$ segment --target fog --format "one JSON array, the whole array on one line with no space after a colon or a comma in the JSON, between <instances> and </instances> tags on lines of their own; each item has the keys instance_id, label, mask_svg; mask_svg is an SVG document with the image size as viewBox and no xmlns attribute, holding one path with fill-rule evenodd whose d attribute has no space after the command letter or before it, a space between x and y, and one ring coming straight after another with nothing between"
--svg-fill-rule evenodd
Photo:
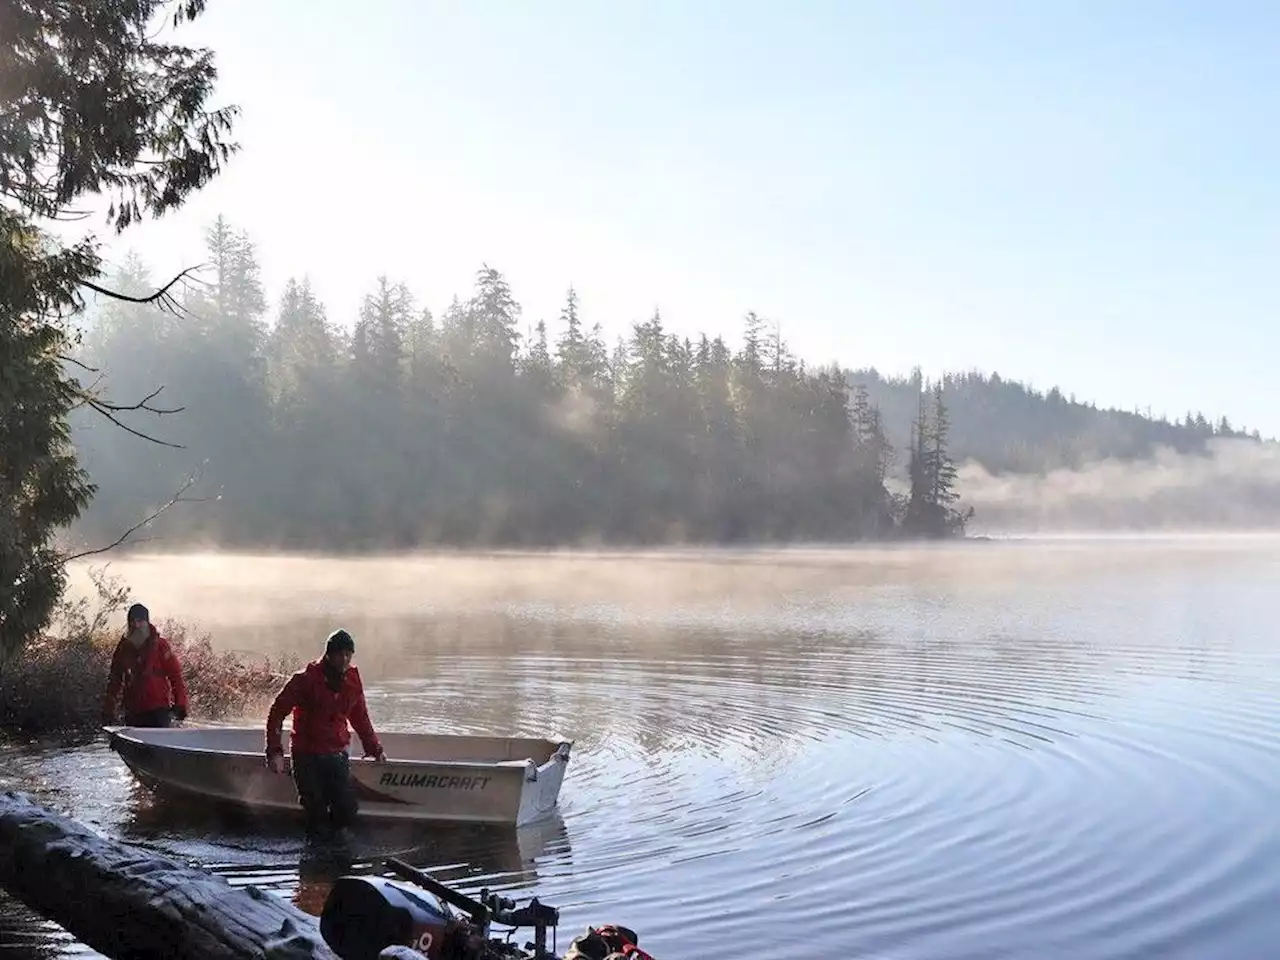
<instances>
[{"instance_id":1,"label":"fog","mask_svg":"<svg viewBox=\"0 0 1280 960\"><path fill-rule=\"evenodd\" d=\"M156 621L173 618L208 629L234 631L302 621L361 622L486 613L537 618L542 611L575 609L606 617L630 611L650 620L670 615L733 613L734 617L801 604L839 602L869 588L912 588L926 583L966 591L1059 583L1109 570L1123 576L1137 569L1253 561L1238 535L1217 534L1208 536L1132 536L1102 543L1089 537L965 541L933 545L813 546L778 549L689 549L685 550L410 553L350 558L290 554L199 552L163 554L135 553L114 558L106 568L152 609ZM72 566L70 588L76 595L91 591L87 572L104 564L81 561ZM1280 546L1280 537L1259 537L1259 543Z\"/></svg>"},{"instance_id":2,"label":"fog","mask_svg":"<svg viewBox=\"0 0 1280 960\"><path fill-rule=\"evenodd\" d=\"M1133 530L1275 529L1280 526L1280 445L1221 438L1208 440L1205 454L1183 453L1161 447L1152 458L1135 461L1100 459L1077 470L1053 470L1040 475L991 473L975 462L964 463L957 472L962 501L975 507L973 533Z\"/></svg>"},{"instance_id":3,"label":"fog","mask_svg":"<svg viewBox=\"0 0 1280 960\"><path fill-rule=\"evenodd\" d=\"M747 613L815 599L830 601L868 587L945 582L959 589L974 590L1065 581L1111 569L1123 577L1137 568L1254 561L1256 553L1240 550L1242 540L1280 546L1280 444L1216 439L1203 456L1163 449L1146 461L1102 459L1077 470L995 475L969 461L959 468L960 501L977 509L969 540L935 543L807 543L788 546L513 550L422 549L338 557L320 552L240 551L174 541L159 550L150 542L73 563L69 587L74 596L91 594L88 571L105 567L161 618L171 618L218 632L223 645L254 646L271 624L365 623L467 613L536 616L539 610L594 610L593 617L626 608L647 617L688 616L690 611ZM251 630L253 642L236 643L235 632Z\"/></svg>"}]
</instances>

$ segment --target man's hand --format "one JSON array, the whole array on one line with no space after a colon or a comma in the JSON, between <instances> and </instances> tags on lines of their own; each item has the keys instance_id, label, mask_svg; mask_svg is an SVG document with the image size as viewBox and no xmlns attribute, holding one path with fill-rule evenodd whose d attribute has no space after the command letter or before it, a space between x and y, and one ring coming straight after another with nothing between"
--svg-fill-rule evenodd
<instances>
[{"instance_id":1,"label":"man's hand","mask_svg":"<svg viewBox=\"0 0 1280 960\"><path fill-rule=\"evenodd\" d=\"M285 774L285 769L284 758L282 752L273 752L267 755L267 765L275 774Z\"/></svg>"},{"instance_id":2,"label":"man's hand","mask_svg":"<svg viewBox=\"0 0 1280 960\"><path fill-rule=\"evenodd\" d=\"M376 753L377 754L367 755L366 759L371 759L375 762L381 763L382 762L386 762L387 757L383 748L379 747Z\"/></svg>"}]
</instances>

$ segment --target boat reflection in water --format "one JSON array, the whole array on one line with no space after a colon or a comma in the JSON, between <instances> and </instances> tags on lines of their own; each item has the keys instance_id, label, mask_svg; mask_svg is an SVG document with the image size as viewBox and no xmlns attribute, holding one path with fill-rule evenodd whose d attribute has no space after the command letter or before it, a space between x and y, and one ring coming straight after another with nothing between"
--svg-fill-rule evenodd
<instances>
[{"instance_id":1,"label":"boat reflection in water","mask_svg":"<svg viewBox=\"0 0 1280 960\"><path fill-rule=\"evenodd\" d=\"M307 846L300 856L295 904L305 911L319 916L333 881L342 875L365 874L391 875L381 862L390 855L422 869L464 893L485 886L495 890L530 887L538 882L538 861L550 857L561 863L569 854L569 837L562 818L558 813L535 824L522 827L482 824L441 824L433 827L375 826L341 844Z\"/></svg>"},{"instance_id":2,"label":"boat reflection in water","mask_svg":"<svg viewBox=\"0 0 1280 960\"><path fill-rule=\"evenodd\" d=\"M333 881L345 874L386 874L382 860L395 856L465 891L485 886L495 889L514 889L538 883L538 861L550 858L561 864L571 856L569 835L559 810L528 826L463 822L361 821L351 828L341 840L307 841L297 819L286 814L254 812L195 799L180 804L157 798L141 784L134 784L120 831L122 839L198 864L237 886L253 885L290 897L299 908L318 917Z\"/></svg>"}]
</instances>

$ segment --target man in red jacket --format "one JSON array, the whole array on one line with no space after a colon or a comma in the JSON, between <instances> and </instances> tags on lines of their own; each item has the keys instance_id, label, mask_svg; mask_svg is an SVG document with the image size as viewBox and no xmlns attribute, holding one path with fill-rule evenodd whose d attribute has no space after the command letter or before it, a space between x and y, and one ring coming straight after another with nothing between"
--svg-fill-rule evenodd
<instances>
[{"instance_id":1,"label":"man in red jacket","mask_svg":"<svg viewBox=\"0 0 1280 960\"><path fill-rule=\"evenodd\" d=\"M285 715L292 712L290 751L299 800L305 812L309 836L339 831L353 823L359 808L350 773L348 721L359 736L365 756L384 761L386 757L369 717L360 674L351 663L355 644L348 631L338 629L327 638L325 655L292 676L276 697L269 710L266 727L266 760L273 772L284 774L282 726Z\"/></svg>"},{"instance_id":2,"label":"man in red jacket","mask_svg":"<svg viewBox=\"0 0 1280 960\"><path fill-rule=\"evenodd\" d=\"M184 720L187 714L188 696L181 665L170 644L149 621L149 612L143 604L135 603L127 611L127 630L114 651L102 712L103 723L108 725L114 722L117 703L122 691L125 724L129 726L169 727L173 719Z\"/></svg>"}]
</instances>

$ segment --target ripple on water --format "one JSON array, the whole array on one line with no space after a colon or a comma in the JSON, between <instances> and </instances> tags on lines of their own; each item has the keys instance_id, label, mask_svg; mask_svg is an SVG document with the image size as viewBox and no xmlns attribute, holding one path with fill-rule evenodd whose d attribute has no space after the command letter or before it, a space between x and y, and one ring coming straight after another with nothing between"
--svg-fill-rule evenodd
<instances>
[{"instance_id":1,"label":"ripple on water","mask_svg":"<svg viewBox=\"0 0 1280 960\"><path fill-rule=\"evenodd\" d=\"M1265 627L1269 593L1202 575L1196 583L1166 570L1122 589L1085 575L1037 586L870 583L849 591L664 604L509 602L504 607L380 627L381 657L397 669L370 669L366 679L374 712L386 729L560 733L577 742L557 819L532 832L423 827L399 833L364 831L341 862L311 859L291 832L192 822L152 805L99 745L74 754L27 756L17 779L81 806L83 814L124 834L208 863L236 884L262 884L316 912L336 870L377 870L379 858L393 852L471 890L488 884L562 905L566 938L588 922L628 922L659 958L710 956L724 943L762 960L798 956L904 958L1269 956L1280 929L1270 910L1280 900L1277 748L1280 737L1280 651ZM80 795L82 771L94 771L95 793Z\"/></svg>"}]
</instances>

